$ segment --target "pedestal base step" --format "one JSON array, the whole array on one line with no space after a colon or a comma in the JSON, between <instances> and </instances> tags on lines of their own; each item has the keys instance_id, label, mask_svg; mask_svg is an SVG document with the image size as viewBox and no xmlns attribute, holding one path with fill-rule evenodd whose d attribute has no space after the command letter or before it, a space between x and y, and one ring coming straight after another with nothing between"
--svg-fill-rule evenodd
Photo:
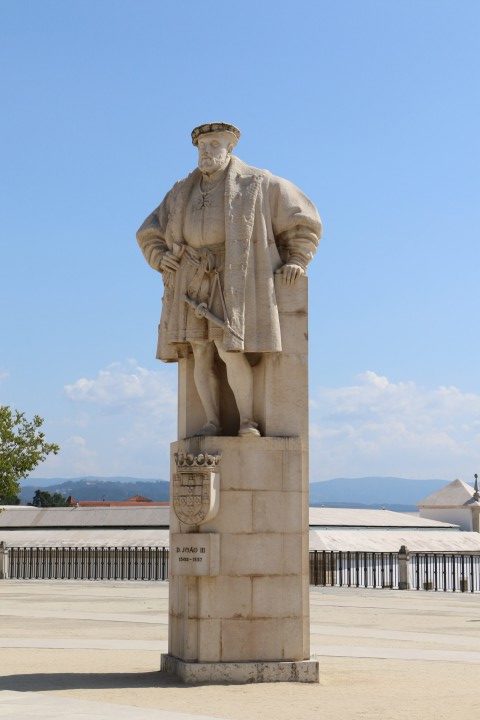
<instances>
[{"instance_id":1,"label":"pedestal base step","mask_svg":"<svg viewBox=\"0 0 480 720\"><path fill-rule=\"evenodd\" d=\"M161 671L175 675L185 683L196 684L210 683L219 684L242 684L268 682L294 682L319 683L319 662L313 660L266 662L224 662L212 663L184 661L169 654L161 654Z\"/></svg>"}]
</instances>

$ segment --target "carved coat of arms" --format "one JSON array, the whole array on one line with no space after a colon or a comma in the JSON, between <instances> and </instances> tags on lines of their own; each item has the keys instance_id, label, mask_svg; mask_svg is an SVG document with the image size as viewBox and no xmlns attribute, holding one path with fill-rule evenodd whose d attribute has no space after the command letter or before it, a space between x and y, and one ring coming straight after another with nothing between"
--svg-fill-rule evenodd
<instances>
[{"instance_id":1,"label":"carved coat of arms","mask_svg":"<svg viewBox=\"0 0 480 720\"><path fill-rule=\"evenodd\" d=\"M175 453L176 471L173 476L172 501L174 511L178 519L183 523L190 525L197 525L207 522L217 514L219 505L220 485L220 478L218 467L221 456L204 453L196 455L191 454Z\"/></svg>"}]
</instances>

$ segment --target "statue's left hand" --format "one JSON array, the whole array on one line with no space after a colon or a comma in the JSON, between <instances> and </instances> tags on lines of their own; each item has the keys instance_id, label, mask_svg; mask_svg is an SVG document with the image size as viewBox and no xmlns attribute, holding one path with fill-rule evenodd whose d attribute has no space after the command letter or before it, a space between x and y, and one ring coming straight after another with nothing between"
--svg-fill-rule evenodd
<instances>
[{"instance_id":1,"label":"statue's left hand","mask_svg":"<svg viewBox=\"0 0 480 720\"><path fill-rule=\"evenodd\" d=\"M286 263L280 268L276 272L276 274L281 274L283 277L283 282L287 285L294 285L298 278L305 274L305 271L300 265L292 263Z\"/></svg>"}]
</instances>

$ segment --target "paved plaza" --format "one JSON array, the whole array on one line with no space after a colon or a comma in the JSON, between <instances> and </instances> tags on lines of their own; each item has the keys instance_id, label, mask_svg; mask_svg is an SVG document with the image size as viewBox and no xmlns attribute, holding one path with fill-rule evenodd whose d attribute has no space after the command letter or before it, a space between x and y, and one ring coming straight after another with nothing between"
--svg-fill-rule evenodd
<instances>
[{"instance_id":1,"label":"paved plaza","mask_svg":"<svg viewBox=\"0 0 480 720\"><path fill-rule=\"evenodd\" d=\"M472 719L480 716L480 595L323 588L311 588L311 630L312 652L320 660L320 685L289 684L285 683L238 686L185 686L158 672L160 653L167 650L167 582L2 581L0 588L0 718L22 720L96 719L101 720L204 720L217 717L226 720L323 720Z\"/></svg>"}]
</instances>

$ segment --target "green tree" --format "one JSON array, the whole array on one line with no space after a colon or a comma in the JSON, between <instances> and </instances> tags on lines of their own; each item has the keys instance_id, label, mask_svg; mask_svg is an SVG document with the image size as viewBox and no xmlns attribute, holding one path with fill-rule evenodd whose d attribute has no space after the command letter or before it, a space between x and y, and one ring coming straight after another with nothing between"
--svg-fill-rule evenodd
<instances>
[{"instance_id":1,"label":"green tree","mask_svg":"<svg viewBox=\"0 0 480 720\"><path fill-rule=\"evenodd\" d=\"M19 504L18 495L20 491L20 480L26 477L39 463L43 462L50 453L57 454L60 448L57 444L46 442L44 433L40 429L44 420L36 414L30 422L23 413L6 406L0 406L0 504Z\"/></svg>"},{"instance_id":2,"label":"green tree","mask_svg":"<svg viewBox=\"0 0 480 720\"><path fill-rule=\"evenodd\" d=\"M32 505L38 507L65 507L68 505L67 500L64 495L58 492L52 494L47 491L43 491L39 489L37 489L34 494L32 502Z\"/></svg>"}]
</instances>

